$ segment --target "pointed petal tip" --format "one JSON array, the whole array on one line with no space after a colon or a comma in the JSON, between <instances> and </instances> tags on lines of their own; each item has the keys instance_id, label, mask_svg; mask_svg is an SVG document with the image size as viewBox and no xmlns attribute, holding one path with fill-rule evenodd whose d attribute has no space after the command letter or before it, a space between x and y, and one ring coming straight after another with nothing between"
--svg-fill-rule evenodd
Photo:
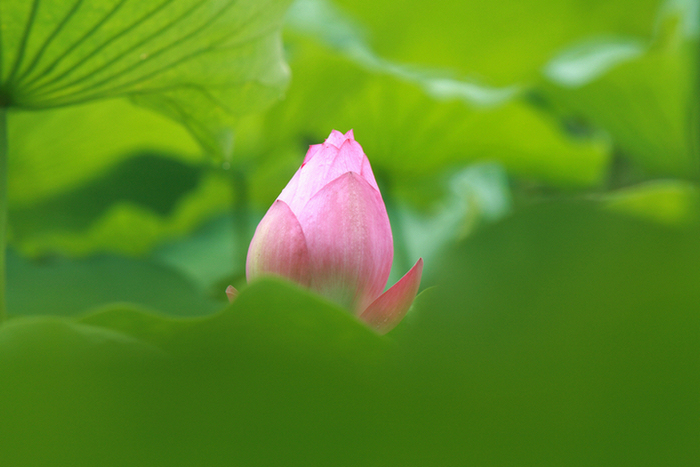
<instances>
[{"instance_id":1,"label":"pointed petal tip","mask_svg":"<svg viewBox=\"0 0 700 467\"><path fill-rule=\"evenodd\" d=\"M353 129L348 130L345 134L335 129L331 131L329 137L324 142L329 143L339 148L346 140L355 141Z\"/></svg>"},{"instance_id":2,"label":"pointed petal tip","mask_svg":"<svg viewBox=\"0 0 700 467\"><path fill-rule=\"evenodd\" d=\"M378 297L359 317L380 334L385 334L394 328L403 318L412 305L418 291L422 275L423 265L423 261L421 257L412 268L395 284L388 290Z\"/></svg>"},{"instance_id":3,"label":"pointed petal tip","mask_svg":"<svg viewBox=\"0 0 700 467\"><path fill-rule=\"evenodd\" d=\"M310 161L313 157L315 155L323 148L323 143L319 144L310 145L308 150L303 161L302 166Z\"/></svg>"},{"instance_id":4,"label":"pointed petal tip","mask_svg":"<svg viewBox=\"0 0 700 467\"><path fill-rule=\"evenodd\" d=\"M325 142L330 144L336 147L340 147L342 145L346 138L344 134L334 129L326 139Z\"/></svg>"},{"instance_id":5,"label":"pointed petal tip","mask_svg":"<svg viewBox=\"0 0 700 467\"><path fill-rule=\"evenodd\" d=\"M229 285L225 291L229 301L231 303L234 301L238 294L238 291L231 285Z\"/></svg>"}]
</instances>

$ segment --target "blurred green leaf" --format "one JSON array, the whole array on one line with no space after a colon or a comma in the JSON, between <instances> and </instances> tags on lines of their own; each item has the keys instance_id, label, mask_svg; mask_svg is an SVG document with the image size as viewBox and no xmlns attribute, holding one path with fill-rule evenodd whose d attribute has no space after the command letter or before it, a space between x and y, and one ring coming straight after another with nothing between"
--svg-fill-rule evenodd
<instances>
[{"instance_id":1,"label":"blurred green leaf","mask_svg":"<svg viewBox=\"0 0 700 467\"><path fill-rule=\"evenodd\" d=\"M0 92L3 106L37 109L69 105L102 98L128 96L140 104L154 108L182 123L213 153L227 155L231 145L230 124L235 118L278 97L287 79L287 72L281 57L278 30L287 1L277 0L262 3L253 1L163 0L156 4L121 0L27 1L3 1L0 11L2 22L2 61L0 65Z\"/></svg>"},{"instance_id":2,"label":"blurred green leaf","mask_svg":"<svg viewBox=\"0 0 700 467\"><path fill-rule=\"evenodd\" d=\"M615 67L626 62L631 61L643 55L646 51L646 45L639 40L611 37L609 38L600 38L578 44L564 51L549 62L545 67L544 73L550 80L564 87L576 88L582 86L599 78Z\"/></svg>"},{"instance_id":3,"label":"blurred green leaf","mask_svg":"<svg viewBox=\"0 0 700 467\"><path fill-rule=\"evenodd\" d=\"M228 285L232 284L236 287L245 286L245 262L250 239L264 212L248 212L247 221L227 215L214 218L200 229L183 238L166 244L153 252L152 259L178 270L201 288L217 295ZM241 229L241 223L247 224L245 229Z\"/></svg>"},{"instance_id":4,"label":"blurred green leaf","mask_svg":"<svg viewBox=\"0 0 700 467\"><path fill-rule=\"evenodd\" d=\"M242 157L251 160L278 160L274 179L270 179L271 171L251 164L251 186L265 186L265 191L253 197L262 206L268 206L298 167L309 144L323 141L333 127L345 131L351 128L370 159L380 183L416 202L426 197L433 200L442 194L442 178L445 172L472 162L493 161L501 163L512 173L560 187L581 187L599 183L607 167L608 147L605 141L594 139L578 139L567 136L558 121L517 99L495 107L476 108L455 97L444 101L432 97L416 84L364 69L356 63L320 45L314 40L290 34L290 61L295 77L284 102L275 106L263 116L243 119L237 145Z\"/></svg>"},{"instance_id":5,"label":"blurred green leaf","mask_svg":"<svg viewBox=\"0 0 700 467\"><path fill-rule=\"evenodd\" d=\"M699 223L680 228L671 228L608 212L588 204L549 203L517 214L480 232L445 254L435 286L413 308L410 325L396 342L406 351L402 361L405 391L391 402L398 419L393 420L395 443L387 456L396 464L420 465L430 459L441 465L519 465L535 463L550 465L623 465L694 464L700 457L697 439L700 404L696 394L700 383L700 314Z\"/></svg>"},{"instance_id":6,"label":"blurred green leaf","mask_svg":"<svg viewBox=\"0 0 700 467\"><path fill-rule=\"evenodd\" d=\"M389 341L375 332L351 314L313 293L279 279L267 279L258 281L241 291L235 302L222 312L203 317L184 318L160 314L126 303L106 305L72 321L55 317L27 317L15 318L1 328L0 345L14 346L12 352L38 352L34 347L34 339L42 339L43 333L57 338L44 339L42 352L59 342L67 352L81 352L91 339L96 342L113 340L127 342L136 340L154 345L179 358L195 354L209 358L223 351L235 354L242 351L280 354L278 358L292 359L312 355L323 360L340 358L347 363L375 365L392 347ZM71 341L73 332L84 336Z\"/></svg>"},{"instance_id":7,"label":"blurred green leaf","mask_svg":"<svg viewBox=\"0 0 700 467\"><path fill-rule=\"evenodd\" d=\"M93 326L103 329L107 329L154 345L163 349L168 342L197 323L207 318L179 318L155 313L145 309L141 309L129 304L111 304L105 306L77 319L79 323Z\"/></svg>"},{"instance_id":8,"label":"blurred green leaf","mask_svg":"<svg viewBox=\"0 0 700 467\"><path fill-rule=\"evenodd\" d=\"M611 213L590 205L556 203L520 212L478 233L444 255L435 287L421 294L404 322L386 337L379 337L349 314L299 288L275 280L261 281L242 291L237 301L219 315L186 322L119 307L86 317L77 325L53 321L33 340L34 331L20 334L7 323L0 335L13 335L13 359L0 367L0 379L14 383L0 386L0 444L9 463L90 465L86 458L100 459L100 465L121 465L137 459L151 465L285 465L332 464L417 466L485 464L608 465L694 465L700 455L696 441L700 360L698 344L700 289L698 223L671 229ZM107 327L97 335L119 336L115 353L79 336L99 325ZM165 347L170 357L149 360L130 346L141 339ZM381 433L358 442L355 433Z\"/></svg>"},{"instance_id":9,"label":"blurred green leaf","mask_svg":"<svg viewBox=\"0 0 700 467\"><path fill-rule=\"evenodd\" d=\"M144 154L126 160L102 175L59 195L28 205L13 205L10 210L12 244L29 256L57 253L74 256L83 256L97 252L116 252L131 255L147 253L157 246L186 234L216 215L229 211L233 198L232 188L225 172L179 162L166 156Z\"/></svg>"},{"instance_id":10,"label":"blurred green leaf","mask_svg":"<svg viewBox=\"0 0 700 467\"><path fill-rule=\"evenodd\" d=\"M13 222L13 232L21 237L23 230L35 231L40 228L53 229L66 228L72 230L85 229L93 221L114 204L120 202L132 204L148 209L161 216L165 217L172 214L179 199L196 188L202 177L201 168L188 165L169 158L151 154L143 154L129 159L113 168L105 174L67 193L52 197L40 204L28 207L24 206L10 212Z\"/></svg>"},{"instance_id":11,"label":"blurred green leaf","mask_svg":"<svg viewBox=\"0 0 700 467\"><path fill-rule=\"evenodd\" d=\"M275 279L258 280L244 289L229 308L224 313L196 324L168 345L167 349L175 354L194 355L225 351L234 355L244 349L248 352L261 352L266 355L273 354L277 358L298 362L305 356L324 361L340 359L344 362L365 365L378 363L380 357L391 348L388 341L351 314L311 292L290 283Z\"/></svg>"},{"instance_id":12,"label":"blurred green leaf","mask_svg":"<svg viewBox=\"0 0 700 467\"><path fill-rule=\"evenodd\" d=\"M359 401L375 406L371 392L373 375L393 347L388 339L378 335L345 311L289 284L273 280L261 281L242 291L236 302L221 314L194 322L159 317L126 308L113 308L83 318L79 324L42 318L42 331L14 332L13 321L0 328L0 355L4 349L2 335L14 335L12 362L0 366L0 379L14 383L0 386L0 430L4 459L11 466L17 462L34 465L90 465L86 459L99 459L100 465L115 466L137 459L151 465L229 464L266 465L313 460L314 464L328 458L330 442L338 440L332 452L347 459L367 459L371 443L358 446L351 434L377 416L357 411ZM168 351L166 358L153 359L129 347L133 342L151 348L143 341L155 343ZM83 337L82 330L94 330L129 345L100 344ZM351 424L336 424L338 415L354 419ZM309 451L312 434L316 448ZM35 335L44 339L35 347Z\"/></svg>"},{"instance_id":13,"label":"blurred green leaf","mask_svg":"<svg viewBox=\"0 0 700 467\"><path fill-rule=\"evenodd\" d=\"M154 357L164 357L165 353L156 347L122 333L115 332L100 326L93 326L74 322L56 317L43 316L15 318L0 326L0 360L3 366L15 366L19 364L29 364L33 361L56 360L54 361L93 359L94 363L105 363L111 359Z\"/></svg>"},{"instance_id":14,"label":"blurred green leaf","mask_svg":"<svg viewBox=\"0 0 700 467\"><path fill-rule=\"evenodd\" d=\"M415 209L405 202L394 203L392 199L385 196L388 212L392 225L392 234L394 241L394 260L388 284L394 284L410 269L418 258L423 258L426 265L434 264L440 253L447 247L462 239L484 224L498 221L511 212L512 206L508 177L502 167L496 164L474 164L452 175L445 183L449 188L447 195L428 211ZM426 268L423 272L423 281L428 280L438 271L433 268Z\"/></svg>"},{"instance_id":15,"label":"blurred green leaf","mask_svg":"<svg viewBox=\"0 0 700 467\"><path fill-rule=\"evenodd\" d=\"M348 15L357 19L368 41L379 56L395 62L452 70L460 77L472 77L495 86L527 85L537 79L540 67L550 58L552 53L583 37L613 31L620 34L646 36L650 35L658 0L631 1L627 0L560 1L550 0L492 2L487 0L470 1L450 0L441 2L439 9L430 1L412 2L410 6L395 0L376 1L368 0L335 0Z\"/></svg>"},{"instance_id":16,"label":"blurred green leaf","mask_svg":"<svg viewBox=\"0 0 700 467\"><path fill-rule=\"evenodd\" d=\"M700 192L696 186L690 183L676 180L659 180L615 191L601 197L601 199L607 208L613 211L670 225L677 225L681 226L696 221L700 218Z\"/></svg>"},{"instance_id":17,"label":"blurred green leaf","mask_svg":"<svg viewBox=\"0 0 700 467\"><path fill-rule=\"evenodd\" d=\"M113 302L128 302L173 315L198 316L212 313L223 304L225 297L223 288L218 302L203 296L203 292L172 268L147 260L104 255L78 260L70 260L62 258L46 258L41 261L26 260L10 251L8 257L8 291L7 296L8 310L11 315L31 315L48 314L68 316L81 314Z\"/></svg>"},{"instance_id":18,"label":"blurred green leaf","mask_svg":"<svg viewBox=\"0 0 700 467\"><path fill-rule=\"evenodd\" d=\"M364 69L379 74L385 74L419 86L429 95L439 100L459 99L468 104L480 106L493 106L507 101L520 92L519 85L500 88L490 87L475 80L455 79L452 74L443 70L424 69L415 65L406 65L390 61L375 54L366 41L361 27L329 1L321 0L297 0L287 13L286 28L291 31L316 38L320 43L338 52Z\"/></svg>"},{"instance_id":19,"label":"blurred green leaf","mask_svg":"<svg viewBox=\"0 0 700 467\"><path fill-rule=\"evenodd\" d=\"M8 120L9 157L8 176L9 181L8 196L13 207L24 207L62 194L105 174L116 166L139 154L147 153L164 155L185 163L196 163L204 159L201 148L185 129L171 120L151 111L133 105L124 99L112 99L61 108L39 111L11 110Z\"/></svg>"},{"instance_id":20,"label":"blurred green leaf","mask_svg":"<svg viewBox=\"0 0 700 467\"><path fill-rule=\"evenodd\" d=\"M13 111L9 120L10 155L9 180L11 242L17 249L30 256L57 253L82 256L97 252L118 252L133 255L150 251L155 247L185 234L205 223L210 217L228 211L233 198L231 185L227 174L205 164L201 148L183 127L158 114L130 104L125 99L114 99L41 112Z\"/></svg>"},{"instance_id":21,"label":"blurred green leaf","mask_svg":"<svg viewBox=\"0 0 700 467\"><path fill-rule=\"evenodd\" d=\"M180 318L157 314L126 305L111 305L80 318L78 322L108 329L157 345L172 354L188 358L195 354L206 359L223 351L233 355L243 352L258 352L278 354L277 358L296 360L304 355L312 355L321 359L335 359L364 364L376 364L379 358L391 348L389 342L345 310L341 309L311 292L277 279L259 280L242 290L232 305L219 314L197 318Z\"/></svg>"},{"instance_id":22,"label":"blurred green leaf","mask_svg":"<svg viewBox=\"0 0 700 467\"><path fill-rule=\"evenodd\" d=\"M694 179L700 172L700 155L694 153L698 132L691 116L698 111L697 78L700 64L700 27L693 24L700 9L699 2L691 0L683 2L666 2L657 20L654 40L640 39L598 38L583 41L564 51L547 64L544 72L551 83L544 86L545 92L556 108L566 116L572 116L609 131L614 143L624 155L633 160L651 174L669 175Z\"/></svg>"},{"instance_id":23,"label":"blurred green leaf","mask_svg":"<svg viewBox=\"0 0 700 467\"><path fill-rule=\"evenodd\" d=\"M110 459L101 462L100 456L113 451L118 457L118 448L125 446L132 433L148 437L148 431L140 431L134 413L149 414L149 397L145 394L140 402L132 395L147 382L149 372L167 363L167 355L157 347L123 334L105 328L78 323L55 317L32 317L28 318L14 318L0 326L0 380L6 382L0 390L0 416L4 422L0 427L0 432L7 437L0 441L4 465L63 465L86 466L91 464L114 465ZM72 452L75 456L65 456L65 443L73 445Z\"/></svg>"}]
</instances>

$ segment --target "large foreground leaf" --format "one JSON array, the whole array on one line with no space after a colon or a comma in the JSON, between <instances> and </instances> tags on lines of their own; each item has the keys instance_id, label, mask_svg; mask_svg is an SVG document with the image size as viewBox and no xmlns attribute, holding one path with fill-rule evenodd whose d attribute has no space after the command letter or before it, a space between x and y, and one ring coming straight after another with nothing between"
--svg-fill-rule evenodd
<instances>
[{"instance_id":1,"label":"large foreground leaf","mask_svg":"<svg viewBox=\"0 0 700 467\"><path fill-rule=\"evenodd\" d=\"M685 465L699 462L698 432L700 373L700 280L699 223L679 229L606 212L584 205L552 205L526 211L481 232L447 254L435 287L417 306L399 342L407 351L404 370L406 391L394 400L400 428L392 458L399 465L432 461L438 464L511 465ZM405 408L415 399L423 402Z\"/></svg>"},{"instance_id":2,"label":"large foreground leaf","mask_svg":"<svg viewBox=\"0 0 700 467\"><path fill-rule=\"evenodd\" d=\"M0 445L7 465L311 465L425 466L430 465L696 465L700 456L697 438L699 373L700 290L698 224L669 228L583 205L551 205L517 214L454 247L440 264L435 287L421 294L404 322L385 337L378 336L346 312L296 287L275 281L263 281L243 290L235 303L218 315L192 320L173 319L117 307L82 318L79 323L43 319L11 321L0 330L0 380L12 382L0 386Z\"/></svg>"},{"instance_id":3,"label":"large foreground leaf","mask_svg":"<svg viewBox=\"0 0 700 467\"><path fill-rule=\"evenodd\" d=\"M291 454L293 463L303 458L316 464L333 455L366 458L370 445L345 442L329 450L331 440L351 440L360 422L377 415L354 413L361 404L375 405L370 379L391 348L391 343L333 304L278 281L263 281L243 291L233 305L216 317L194 320L172 319L118 306L85 317L78 323L46 318L13 320L0 329L0 378L13 384L0 386L0 408L3 460L9 465L86 465L117 466L131 463L153 465L277 465ZM339 412L354 419L353 423L336 423ZM318 444L314 450L308 450L312 436Z\"/></svg>"}]
</instances>

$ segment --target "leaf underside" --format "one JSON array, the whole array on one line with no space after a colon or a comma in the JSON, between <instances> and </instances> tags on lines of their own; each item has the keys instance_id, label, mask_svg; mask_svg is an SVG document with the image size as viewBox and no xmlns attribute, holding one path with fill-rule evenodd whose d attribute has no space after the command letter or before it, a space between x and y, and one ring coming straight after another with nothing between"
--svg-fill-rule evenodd
<instances>
[{"instance_id":1,"label":"leaf underside","mask_svg":"<svg viewBox=\"0 0 700 467\"><path fill-rule=\"evenodd\" d=\"M4 1L0 7L0 18L2 34L0 68L0 95L4 106L37 109L69 105L103 98L127 96L142 105L153 107L186 125L207 148L220 153L226 149L228 134L227 129L235 118L278 97L287 79L287 69L282 59L279 31L282 16L288 3L284 0L267 1L161 0L154 2L140 2L133 0L75 0L68 2L54 0Z\"/></svg>"}]
</instances>

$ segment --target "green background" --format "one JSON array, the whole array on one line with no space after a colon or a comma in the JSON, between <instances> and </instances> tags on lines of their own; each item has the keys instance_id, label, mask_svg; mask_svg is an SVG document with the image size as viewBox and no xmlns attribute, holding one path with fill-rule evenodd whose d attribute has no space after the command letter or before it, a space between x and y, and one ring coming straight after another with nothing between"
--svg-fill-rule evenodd
<instances>
[{"instance_id":1,"label":"green background","mask_svg":"<svg viewBox=\"0 0 700 467\"><path fill-rule=\"evenodd\" d=\"M0 103L6 119L7 234L6 321L0 325L0 466L342 465L415 466L480 465L696 465L700 460L700 4L695 0L642 1L421 2L321 0L269 1L0 0ZM296 286L273 279L245 285L245 255L256 224L297 169L309 145L322 142L332 130L352 130L371 162L392 223L395 253L390 286L422 256L425 262L421 292L402 324L385 336L379 336L349 313ZM242 293L228 306L224 290L231 283Z\"/></svg>"}]
</instances>

